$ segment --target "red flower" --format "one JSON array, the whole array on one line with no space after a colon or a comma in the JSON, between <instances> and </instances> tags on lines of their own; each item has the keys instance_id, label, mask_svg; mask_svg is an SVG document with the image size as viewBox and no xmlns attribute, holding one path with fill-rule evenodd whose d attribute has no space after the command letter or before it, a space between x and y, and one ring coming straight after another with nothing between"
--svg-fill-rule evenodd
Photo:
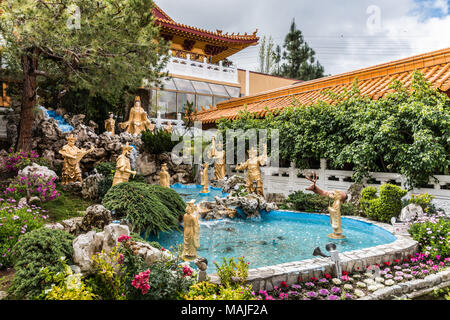
<instances>
[{"instance_id":1,"label":"red flower","mask_svg":"<svg viewBox=\"0 0 450 320\"><path fill-rule=\"evenodd\" d=\"M311 281L316 282L318 279L315 277L311 277Z\"/></svg>"},{"instance_id":2,"label":"red flower","mask_svg":"<svg viewBox=\"0 0 450 320\"><path fill-rule=\"evenodd\" d=\"M161 247L161 251L165 251L167 250L163 247Z\"/></svg>"},{"instance_id":3,"label":"red flower","mask_svg":"<svg viewBox=\"0 0 450 320\"><path fill-rule=\"evenodd\" d=\"M384 265L389 266L390 264L390 262L384 262Z\"/></svg>"},{"instance_id":4,"label":"red flower","mask_svg":"<svg viewBox=\"0 0 450 320\"><path fill-rule=\"evenodd\" d=\"M395 259L394 261L395 263L399 263L399 259Z\"/></svg>"},{"instance_id":5,"label":"red flower","mask_svg":"<svg viewBox=\"0 0 450 320\"><path fill-rule=\"evenodd\" d=\"M348 271L342 271L342 275L346 276L350 273Z\"/></svg>"},{"instance_id":6,"label":"red flower","mask_svg":"<svg viewBox=\"0 0 450 320\"><path fill-rule=\"evenodd\" d=\"M288 286L286 282L284 281L283 280L280 284L281 287L287 288Z\"/></svg>"},{"instance_id":7,"label":"red flower","mask_svg":"<svg viewBox=\"0 0 450 320\"><path fill-rule=\"evenodd\" d=\"M131 237L124 234L122 235L118 238L118 242L126 242L131 239Z\"/></svg>"},{"instance_id":8,"label":"red flower","mask_svg":"<svg viewBox=\"0 0 450 320\"><path fill-rule=\"evenodd\" d=\"M300 277L298 277L298 282L302 282L302 278Z\"/></svg>"},{"instance_id":9,"label":"red flower","mask_svg":"<svg viewBox=\"0 0 450 320\"><path fill-rule=\"evenodd\" d=\"M332 276L330 274L326 274L324 275L326 279L332 279Z\"/></svg>"}]
</instances>

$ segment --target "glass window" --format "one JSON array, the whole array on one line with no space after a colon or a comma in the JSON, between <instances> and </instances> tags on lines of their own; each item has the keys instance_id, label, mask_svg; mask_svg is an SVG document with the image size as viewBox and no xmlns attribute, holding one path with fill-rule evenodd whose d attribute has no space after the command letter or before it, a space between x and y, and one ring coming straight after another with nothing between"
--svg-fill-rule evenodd
<instances>
[{"instance_id":1,"label":"glass window","mask_svg":"<svg viewBox=\"0 0 450 320\"><path fill-rule=\"evenodd\" d=\"M216 106L219 102L228 100L231 98L227 97L222 97L214 96L214 106Z\"/></svg>"},{"instance_id":2,"label":"glass window","mask_svg":"<svg viewBox=\"0 0 450 320\"><path fill-rule=\"evenodd\" d=\"M192 83L197 93L210 94L212 94L210 89L208 85L208 83L204 82L192 81Z\"/></svg>"},{"instance_id":3,"label":"glass window","mask_svg":"<svg viewBox=\"0 0 450 320\"><path fill-rule=\"evenodd\" d=\"M163 89L168 90L177 90L177 89L173 81L173 79L168 79L170 80L164 80L162 81Z\"/></svg>"},{"instance_id":4,"label":"glass window","mask_svg":"<svg viewBox=\"0 0 450 320\"><path fill-rule=\"evenodd\" d=\"M195 93L195 91L191 81L183 79L175 78L173 78L174 81L179 91L191 92Z\"/></svg>"},{"instance_id":5,"label":"glass window","mask_svg":"<svg viewBox=\"0 0 450 320\"><path fill-rule=\"evenodd\" d=\"M189 102L193 103L193 106L195 106L195 95L193 94L181 93L179 93L177 94L178 98L178 113L181 113L183 118L184 112L184 110L186 106L186 103Z\"/></svg>"},{"instance_id":6,"label":"glass window","mask_svg":"<svg viewBox=\"0 0 450 320\"><path fill-rule=\"evenodd\" d=\"M206 108L204 109L209 109L209 106L212 105L213 101L212 96L198 95L197 96L197 102L196 106L198 109L198 111L200 111L202 106Z\"/></svg>"},{"instance_id":7,"label":"glass window","mask_svg":"<svg viewBox=\"0 0 450 320\"><path fill-rule=\"evenodd\" d=\"M151 91L151 105L150 117L156 117L157 115L157 91L153 89Z\"/></svg>"},{"instance_id":8,"label":"glass window","mask_svg":"<svg viewBox=\"0 0 450 320\"><path fill-rule=\"evenodd\" d=\"M177 117L176 103L177 103L176 93L174 92L159 90L158 95L158 110L160 111L161 115L162 118L171 119L176 119Z\"/></svg>"},{"instance_id":9,"label":"glass window","mask_svg":"<svg viewBox=\"0 0 450 320\"><path fill-rule=\"evenodd\" d=\"M226 89L231 97L239 97L240 95L240 88L238 87L225 86Z\"/></svg>"},{"instance_id":10,"label":"glass window","mask_svg":"<svg viewBox=\"0 0 450 320\"><path fill-rule=\"evenodd\" d=\"M228 97L229 95L226 90L224 86L222 85L212 84L210 83L209 85L211 89L213 94L219 96L223 96Z\"/></svg>"}]
</instances>

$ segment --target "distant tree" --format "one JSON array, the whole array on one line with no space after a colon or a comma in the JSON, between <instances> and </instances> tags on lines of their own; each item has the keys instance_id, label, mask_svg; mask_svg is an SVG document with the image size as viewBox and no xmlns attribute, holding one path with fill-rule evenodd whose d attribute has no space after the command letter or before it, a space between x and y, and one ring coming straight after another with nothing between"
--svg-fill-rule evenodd
<instances>
[{"instance_id":1,"label":"distant tree","mask_svg":"<svg viewBox=\"0 0 450 320\"><path fill-rule=\"evenodd\" d=\"M269 74L273 72L275 67L274 60L274 43L272 37L266 38L266 36L264 36L260 44L258 57L259 67L258 71L264 73Z\"/></svg>"},{"instance_id":2,"label":"distant tree","mask_svg":"<svg viewBox=\"0 0 450 320\"><path fill-rule=\"evenodd\" d=\"M301 31L296 27L295 20L293 18L289 33L286 35L283 47L285 50L283 53L282 58L284 62L281 66L281 75L290 78L302 80L310 80L325 76L324 75L324 69L315 58L315 51L305 42Z\"/></svg>"},{"instance_id":3,"label":"distant tree","mask_svg":"<svg viewBox=\"0 0 450 320\"><path fill-rule=\"evenodd\" d=\"M98 95L110 102L119 101L127 91L132 91L144 85L144 78L156 84L166 74L162 72L168 60L168 44L159 37L159 29L155 26L152 12L153 2L149 0L110 0L106 1L86 0L61 0L55 1L33 0L3 0L0 4L0 33L4 40L2 51L2 57L6 58L9 72L20 75L21 89L21 118L17 148L24 151L31 149L31 135L38 88L42 77L56 79L58 93L62 94L71 90L88 90L92 96Z\"/></svg>"},{"instance_id":4,"label":"distant tree","mask_svg":"<svg viewBox=\"0 0 450 320\"><path fill-rule=\"evenodd\" d=\"M282 56L281 51L281 47L278 45L277 45L275 50L273 53L274 70L272 72L273 75L281 76L281 69L280 65Z\"/></svg>"}]
</instances>

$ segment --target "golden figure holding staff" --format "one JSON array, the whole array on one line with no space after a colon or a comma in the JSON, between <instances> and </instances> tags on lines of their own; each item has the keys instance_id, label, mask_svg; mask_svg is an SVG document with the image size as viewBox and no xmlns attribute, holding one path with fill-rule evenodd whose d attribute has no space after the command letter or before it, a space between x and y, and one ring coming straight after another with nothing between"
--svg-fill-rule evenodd
<instances>
[{"instance_id":1,"label":"golden figure holding staff","mask_svg":"<svg viewBox=\"0 0 450 320\"><path fill-rule=\"evenodd\" d=\"M306 176L306 179L314 183L306 189L315 193L329 198L333 200L333 204L327 208L330 215L330 222L334 233L329 234L328 237L334 239L343 239L346 237L343 234L341 218L341 213L340 211L342 203L346 200L347 196L344 192L339 190L327 191L321 189L317 187L316 183L318 179L317 175L314 171L311 176Z\"/></svg>"},{"instance_id":2,"label":"golden figure holding staff","mask_svg":"<svg viewBox=\"0 0 450 320\"><path fill-rule=\"evenodd\" d=\"M167 170L168 170L167 165L165 162L163 165L162 163L160 174L160 185L164 187L170 188L170 176Z\"/></svg>"},{"instance_id":3,"label":"golden figure holding staff","mask_svg":"<svg viewBox=\"0 0 450 320\"><path fill-rule=\"evenodd\" d=\"M115 122L113 113L110 113L109 115L109 119L105 120L105 129L113 135L115 134Z\"/></svg>"},{"instance_id":4,"label":"golden figure holding staff","mask_svg":"<svg viewBox=\"0 0 450 320\"><path fill-rule=\"evenodd\" d=\"M130 144L127 141L126 145L122 146L122 153L118 158L116 162L116 170L113 181L112 186L124 182L128 182L129 180L130 175L133 175L133 178L136 174L136 171L132 171L130 161L128 157L133 149L133 147L128 145Z\"/></svg>"},{"instance_id":5,"label":"golden figure holding staff","mask_svg":"<svg viewBox=\"0 0 450 320\"><path fill-rule=\"evenodd\" d=\"M126 127L126 132L135 135L139 134L146 129L150 129L150 121L147 117L147 114L141 106L140 96L136 96L134 104L130 111L129 118L127 122L120 123L120 128L125 129Z\"/></svg>"},{"instance_id":6,"label":"golden figure holding staff","mask_svg":"<svg viewBox=\"0 0 450 320\"><path fill-rule=\"evenodd\" d=\"M209 193L208 184L208 172L209 164L206 162L202 164L201 179L202 190L200 193L206 194L204 193Z\"/></svg>"},{"instance_id":7,"label":"golden figure holding staff","mask_svg":"<svg viewBox=\"0 0 450 320\"><path fill-rule=\"evenodd\" d=\"M212 140L211 149L209 152L209 156L213 158L214 158L214 180L222 180L225 178L226 174L226 165L225 150L223 150L223 144L221 143L218 144L219 149L216 149L215 138L213 135Z\"/></svg>"},{"instance_id":8,"label":"golden figure holding staff","mask_svg":"<svg viewBox=\"0 0 450 320\"><path fill-rule=\"evenodd\" d=\"M195 200L191 200L191 201L187 203L186 212L183 217L184 227L184 241L182 257L184 260L191 261L197 258L197 249L200 248L200 234L199 215L195 214L197 207L195 204Z\"/></svg>"},{"instance_id":9,"label":"golden figure holding staff","mask_svg":"<svg viewBox=\"0 0 450 320\"><path fill-rule=\"evenodd\" d=\"M263 155L257 157L257 150L252 147L250 149L248 152L249 154L249 159L240 165L236 166L236 170L241 171L248 169L246 180L246 187L250 193L255 193L255 192L259 195L264 196L263 188L263 184L261 175L260 166L264 166L267 160L267 147L264 143ZM255 189L254 183L256 183L256 187Z\"/></svg>"},{"instance_id":10,"label":"golden figure holding staff","mask_svg":"<svg viewBox=\"0 0 450 320\"><path fill-rule=\"evenodd\" d=\"M62 171L62 184L65 185L72 182L82 182L82 173L80 168L79 163L83 157L87 154L92 152L95 149L93 145L89 150L81 149L75 146L75 142L77 139L71 134L67 139L68 143L58 152L63 156L64 159Z\"/></svg>"}]
</instances>

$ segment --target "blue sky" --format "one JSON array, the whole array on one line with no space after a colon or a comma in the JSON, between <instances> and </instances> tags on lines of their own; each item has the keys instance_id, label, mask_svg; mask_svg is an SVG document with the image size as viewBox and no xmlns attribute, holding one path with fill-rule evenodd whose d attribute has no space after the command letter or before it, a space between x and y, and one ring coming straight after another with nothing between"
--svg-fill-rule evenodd
<instances>
[{"instance_id":1,"label":"blue sky","mask_svg":"<svg viewBox=\"0 0 450 320\"><path fill-rule=\"evenodd\" d=\"M257 28L259 36L271 36L277 44L282 44L291 22L294 17L298 27L303 33L305 39L316 52L318 60L325 68L326 74L337 74L443 48L450 47L450 16L448 11L449 0L322 0L208 0L191 0L187 1L173 0L155 0L158 5L176 21L210 30L220 29L226 32L252 33ZM240 68L254 70L258 68L258 47L254 45L230 57Z\"/></svg>"}]
</instances>

